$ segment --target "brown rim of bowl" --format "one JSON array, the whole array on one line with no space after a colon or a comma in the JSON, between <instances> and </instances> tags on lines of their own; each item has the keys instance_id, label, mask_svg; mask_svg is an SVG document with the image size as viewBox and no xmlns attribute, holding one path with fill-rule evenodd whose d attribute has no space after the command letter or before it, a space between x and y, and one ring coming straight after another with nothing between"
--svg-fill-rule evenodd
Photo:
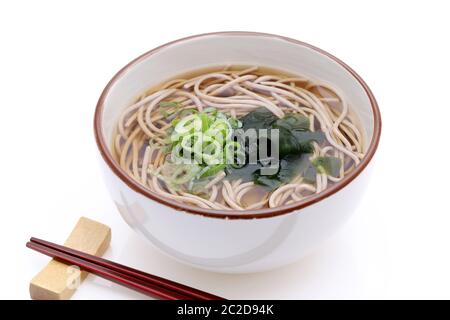
<instances>
[{"instance_id":1,"label":"brown rim of bowl","mask_svg":"<svg viewBox=\"0 0 450 320\"><path fill-rule=\"evenodd\" d=\"M331 54L321 49L301 41L282 36L271 34L255 32L231 31L200 34L187 37L170 42L153 49L134 59L114 75L104 89L98 101L95 112L94 119L94 130L96 142L103 159L116 176L133 190L150 199L177 210L213 218L232 219L244 219L267 218L290 213L296 210L304 208L320 201L330 196L339 191L346 186L361 173L372 159L378 146L381 132L381 118L379 109L376 100L368 86L357 73L346 64ZM181 42L193 39L215 35L256 36L276 38L309 48L332 59L346 69L361 85L364 89L370 101L374 118L374 129L373 136L366 154L359 165L348 175L334 185L322 192L308 197L304 200L299 202L277 208L269 208L254 210L247 210L244 214L234 213L234 211L206 209L185 204L161 197L145 188L126 174L115 161L109 151L107 145L102 137L102 127L101 118L105 99L114 83L129 69L154 53L168 46Z\"/></svg>"}]
</instances>

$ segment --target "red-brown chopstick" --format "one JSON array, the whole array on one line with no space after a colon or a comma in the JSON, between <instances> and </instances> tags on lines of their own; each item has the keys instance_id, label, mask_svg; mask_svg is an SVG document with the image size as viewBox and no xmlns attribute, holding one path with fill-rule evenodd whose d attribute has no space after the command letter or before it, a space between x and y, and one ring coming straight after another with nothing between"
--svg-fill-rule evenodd
<instances>
[{"instance_id":1,"label":"red-brown chopstick","mask_svg":"<svg viewBox=\"0 0 450 320\"><path fill-rule=\"evenodd\" d=\"M69 264L77 265L84 270L97 275L114 282L154 297L171 300L220 300L224 298L159 277L101 258L76 250L36 238L31 238L27 245L27 247Z\"/></svg>"}]
</instances>

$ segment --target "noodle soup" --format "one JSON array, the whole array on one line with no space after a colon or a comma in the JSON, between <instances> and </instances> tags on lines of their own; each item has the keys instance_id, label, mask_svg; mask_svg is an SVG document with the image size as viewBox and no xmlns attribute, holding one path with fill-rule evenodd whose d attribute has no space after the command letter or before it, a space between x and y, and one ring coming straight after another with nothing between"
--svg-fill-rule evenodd
<instances>
[{"instance_id":1,"label":"noodle soup","mask_svg":"<svg viewBox=\"0 0 450 320\"><path fill-rule=\"evenodd\" d=\"M259 66L222 66L195 71L180 75L144 92L130 106L125 106L118 122L112 143L113 157L127 174L146 188L163 197L207 209L228 210L237 211L278 207L296 202L323 191L343 178L356 167L364 156L365 146L358 119L347 102L343 93L332 85L297 75Z\"/></svg>"}]
</instances>

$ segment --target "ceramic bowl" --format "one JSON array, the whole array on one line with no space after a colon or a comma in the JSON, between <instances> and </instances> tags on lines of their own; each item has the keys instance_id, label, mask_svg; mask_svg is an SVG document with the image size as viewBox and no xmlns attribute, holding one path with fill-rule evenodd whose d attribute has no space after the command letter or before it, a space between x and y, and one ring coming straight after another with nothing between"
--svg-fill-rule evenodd
<instances>
[{"instance_id":1,"label":"ceramic bowl","mask_svg":"<svg viewBox=\"0 0 450 320\"><path fill-rule=\"evenodd\" d=\"M339 228L355 210L367 184L372 160L380 139L381 123L380 113L375 98L366 84L349 66L330 54L309 44L281 36L250 32L219 32L188 37L165 44L146 53L132 61L117 73L108 84L101 95L95 113L95 136L101 157L101 166L109 192L123 218L134 230L142 235L157 248L175 259L192 266L212 271L230 273L244 273L268 270L294 262L307 254ZM357 168L336 184L318 194L296 203L276 208L247 211L241 215L232 212L204 209L175 202L161 197L144 188L125 173L114 160L110 150L113 131L120 112L146 89L176 75L196 69L228 64L249 65L260 65L288 71L332 83L343 91L360 120L366 143L366 154Z\"/></svg>"}]
</instances>

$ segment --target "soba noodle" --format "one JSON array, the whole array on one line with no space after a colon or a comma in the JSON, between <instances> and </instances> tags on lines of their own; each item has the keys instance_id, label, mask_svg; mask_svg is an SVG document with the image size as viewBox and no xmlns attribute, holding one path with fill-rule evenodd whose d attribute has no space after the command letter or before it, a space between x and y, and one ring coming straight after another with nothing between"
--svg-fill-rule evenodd
<instances>
[{"instance_id":1,"label":"soba noodle","mask_svg":"<svg viewBox=\"0 0 450 320\"><path fill-rule=\"evenodd\" d=\"M127 174L148 189L161 196L177 201L207 209L228 210L246 210L280 206L303 200L310 195L321 192L331 185L337 182L357 166L364 155L364 142L356 115L352 113L344 94L332 85L264 68L253 67L229 67L217 68L211 72L202 71L171 80L142 94L134 103L124 109L118 121L116 132L113 139L113 152L116 160ZM312 132L323 132L324 141L312 141L313 150L308 155L309 159L332 157L339 160L341 165L336 176L320 170L315 171L314 181L307 182L303 174L299 174L273 190L268 190L253 181L246 181L227 174L226 168L209 177L201 186L199 193L186 188L176 188L164 179L164 169L171 156L167 151L168 139L174 127L174 118L184 111L193 110L201 113L211 107L231 119L239 119L253 111L265 108L278 118L282 119L287 115L300 115L309 121L308 130Z\"/></svg>"}]
</instances>

